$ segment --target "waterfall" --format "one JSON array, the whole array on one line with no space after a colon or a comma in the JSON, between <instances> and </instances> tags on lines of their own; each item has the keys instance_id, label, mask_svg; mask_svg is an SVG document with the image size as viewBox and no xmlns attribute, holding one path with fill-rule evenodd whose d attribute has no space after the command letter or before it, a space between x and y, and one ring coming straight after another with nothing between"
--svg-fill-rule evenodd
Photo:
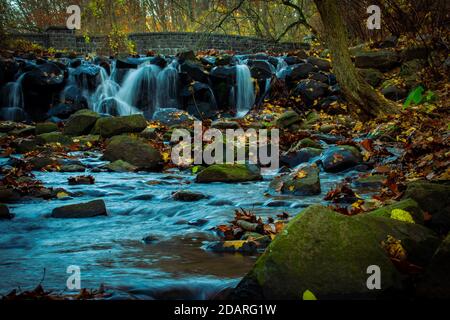
<instances>
[{"instance_id":1,"label":"waterfall","mask_svg":"<svg viewBox=\"0 0 450 320\"><path fill-rule=\"evenodd\" d=\"M151 116L155 109L157 98L156 92L157 88L157 77L161 70L158 66L149 64L147 64L135 70L130 71L125 78L122 86L116 96L116 98L133 108L130 110L136 109L136 114L142 109L147 116Z\"/></svg>"},{"instance_id":2,"label":"waterfall","mask_svg":"<svg viewBox=\"0 0 450 320\"><path fill-rule=\"evenodd\" d=\"M3 89L2 95L3 97L3 107L0 113L1 118L6 120L21 121L24 116L24 98L22 88L22 81L24 77L25 73L24 73L14 82L7 83Z\"/></svg>"},{"instance_id":3,"label":"waterfall","mask_svg":"<svg viewBox=\"0 0 450 320\"><path fill-rule=\"evenodd\" d=\"M245 116L252 107L255 101L254 84L251 75L250 70L246 64L236 64L236 85L237 89L236 100L237 116L241 117Z\"/></svg>"},{"instance_id":4,"label":"waterfall","mask_svg":"<svg viewBox=\"0 0 450 320\"><path fill-rule=\"evenodd\" d=\"M282 78L285 76L283 75L286 68L288 68L288 65L283 56L281 56L277 58L278 61L276 71L276 77L278 78Z\"/></svg>"},{"instance_id":5,"label":"waterfall","mask_svg":"<svg viewBox=\"0 0 450 320\"><path fill-rule=\"evenodd\" d=\"M164 108L178 108L179 105L178 100L178 63L175 59L164 69L158 74L157 79L157 98L156 107L157 109Z\"/></svg>"}]
</instances>

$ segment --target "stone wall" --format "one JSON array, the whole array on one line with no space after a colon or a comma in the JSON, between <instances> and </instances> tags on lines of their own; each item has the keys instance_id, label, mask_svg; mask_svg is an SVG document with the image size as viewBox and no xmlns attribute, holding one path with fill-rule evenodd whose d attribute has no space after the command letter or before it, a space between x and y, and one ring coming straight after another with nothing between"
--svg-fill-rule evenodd
<instances>
[{"instance_id":1,"label":"stone wall","mask_svg":"<svg viewBox=\"0 0 450 320\"><path fill-rule=\"evenodd\" d=\"M143 54L150 50L163 54L174 54L178 52L192 49L193 50L218 49L219 50L233 50L238 52L249 53L259 52L267 50L282 52L300 48L304 48L308 45L300 43L275 43L261 38L247 37L228 35L200 33L176 32L160 32L158 33L135 33L129 35L129 39L135 43L138 53ZM69 30L62 29L60 30L49 30L44 33L23 33L10 35L12 38L27 40L41 45L48 48L50 47L60 50L68 50L80 52L96 52L104 54L109 54L108 43L108 38L105 36L98 36L90 37L90 41L87 43L82 35L80 36Z\"/></svg>"}]
</instances>

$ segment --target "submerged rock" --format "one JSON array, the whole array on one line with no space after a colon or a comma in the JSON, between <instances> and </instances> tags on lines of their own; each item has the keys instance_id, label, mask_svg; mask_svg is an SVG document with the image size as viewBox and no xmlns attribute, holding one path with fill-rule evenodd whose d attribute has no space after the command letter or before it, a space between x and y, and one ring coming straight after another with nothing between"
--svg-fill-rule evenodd
<instances>
[{"instance_id":1,"label":"submerged rock","mask_svg":"<svg viewBox=\"0 0 450 320\"><path fill-rule=\"evenodd\" d=\"M97 134L103 137L110 137L121 134L126 133L140 133L147 127L147 123L143 115L139 114L134 115L117 117L111 117L101 118L96 121L93 131L94 134Z\"/></svg>"},{"instance_id":2,"label":"submerged rock","mask_svg":"<svg viewBox=\"0 0 450 320\"><path fill-rule=\"evenodd\" d=\"M430 252L434 252L439 241L431 231L419 225L378 217L363 216L350 217L339 214L323 206L316 205L308 208L295 217L275 239L256 263L253 269L241 282L232 294L234 299L254 297L269 299L289 299L298 300L306 290L310 290L319 300L330 299L359 299L380 298L392 295L404 289L401 276L392 263L380 243L390 234L403 242L408 253L408 257L413 259L419 256L431 258ZM382 270L381 275L381 290L370 290L367 285L368 275L368 266L377 265ZM417 247L421 248L417 256Z\"/></svg>"},{"instance_id":3,"label":"submerged rock","mask_svg":"<svg viewBox=\"0 0 450 320\"><path fill-rule=\"evenodd\" d=\"M13 218L13 214L10 213L9 209L6 205L2 204L0 204L0 220L9 220Z\"/></svg>"},{"instance_id":4,"label":"submerged rock","mask_svg":"<svg viewBox=\"0 0 450 320\"><path fill-rule=\"evenodd\" d=\"M172 194L172 197L174 200L188 202L198 201L202 199L208 198L209 197L200 192L191 191L187 190L181 190Z\"/></svg>"},{"instance_id":5,"label":"submerged rock","mask_svg":"<svg viewBox=\"0 0 450 320\"><path fill-rule=\"evenodd\" d=\"M162 159L161 155L158 150L157 150L143 140L124 135L113 137L107 146L102 159L113 162L117 160L122 160L138 168L139 169L153 171L161 169Z\"/></svg>"},{"instance_id":6,"label":"submerged rock","mask_svg":"<svg viewBox=\"0 0 450 320\"><path fill-rule=\"evenodd\" d=\"M280 162L287 165L292 168L302 163L307 162L311 159L318 156L323 152L321 151L323 150L315 148L307 147L301 149L297 151L289 151L283 154L280 158Z\"/></svg>"},{"instance_id":7,"label":"submerged rock","mask_svg":"<svg viewBox=\"0 0 450 320\"><path fill-rule=\"evenodd\" d=\"M196 178L196 182L200 183L221 182L236 182L255 181L262 180L259 167L255 165L233 164L216 164L210 166L198 173Z\"/></svg>"},{"instance_id":8,"label":"submerged rock","mask_svg":"<svg viewBox=\"0 0 450 320\"><path fill-rule=\"evenodd\" d=\"M90 202L70 205L65 206L54 209L50 217L57 218L86 218L100 216L107 216L107 212L105 204L103 200L95 200Z\"/></svg>"}]
</instances>

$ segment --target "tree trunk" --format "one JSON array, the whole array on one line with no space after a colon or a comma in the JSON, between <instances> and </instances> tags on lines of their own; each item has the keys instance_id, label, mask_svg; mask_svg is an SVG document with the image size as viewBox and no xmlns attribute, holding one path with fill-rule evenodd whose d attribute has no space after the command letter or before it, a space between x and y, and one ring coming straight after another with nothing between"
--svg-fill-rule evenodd
<instances>
[{"instance_id":1,"label":"tree trunk","mask_svg":"<svg viewBox=\"0 0 450 320\"><path fill-rule=\"evenodd\" d=\"M348 48L348 36L347 31L339 11L338 5L336 0L314 0L321 17L325 33L325 39L331 54L332 59L333 71L345 97L350 104L350 110L356 112L361 118L365 119L396 112L398 111L394 103L386 99L378 92L369 85L358 73L352 62Z\"/></svg>"}]
</instances>

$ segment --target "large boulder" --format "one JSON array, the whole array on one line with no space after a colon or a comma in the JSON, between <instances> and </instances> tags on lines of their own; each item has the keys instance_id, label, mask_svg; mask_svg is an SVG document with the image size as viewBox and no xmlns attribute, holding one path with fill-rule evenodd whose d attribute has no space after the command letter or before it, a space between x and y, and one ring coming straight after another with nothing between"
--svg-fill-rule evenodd
<instances>
[{"instance_id":1,"label":"large boulder","mask_svg":"<svg viewBox=\"0 0 450 320\"><path fill-rule=\"evenodd\" d=\"M380 50L376 51L372 51L360 52L356 54L355 59L355 63L356 67L365 69L369 68L373 68L382 71L388 71L396 67L399 63L399 58L398 54L394 51L386 50Z\"/></svg>"},{"instance_id":2,"label":"large boulder","mask_svg":"<svg viewBox=\"0 0 450 320\"><path fill-rule=\"evenodd\" d=\"M280 162L284 165L286 165L292 168L302 163L307 162L311 159L320 155L321 155L322 151L321 149L309 147L305 147L297 151L295 150L291 150L282 154L280 158Z\"/></svg>"},{"instance_id":3,"label":"large boulder","mask_svg":"<svg viewBox=\"0 0 450 320\"><path fill-rule=\"evenodd\" d=\"M390 234L405 243L405 239L413 239L406 250L413 250L415 245L428 246L427 252L434 252L438 240L431 231L419 225L378 217L363 216L351 217L339 214L323 206L316 205L308 208L295 217L275 239L257 261L253 269L241 282L231 295L235 298L300 299L306 290L311 291L319 300L330 299L362 299L381 298L393 295L404 289L401 276L380 243ZM381 290L370 290L367 285L370 276L369 267L374 265L381 269Z\"/></svg>"},{"instance_id":4,"label":"large boulder","mask_svg":"<svg viewBox=\"0 0 450 320\"><path fill-rule=\"evenodd\" d=\"M276 126L281 129L285 129L290 127L292 125L301 122L303 119L297 112L293 111L287 111L279 116L275 121Z\"/></svg>"},{"instance_id":5,"label":"large boulder","mask_svg":"<svg viewBox=\"0 0 450 320\"><path fill-rule=\"evenodd\" d=\"M92 129L97 121L101 116L97 113L88 109L84 109L79 111L70 116L70 117L66 122L63 130L64 134L72 136L78 136L82 135L89 134Z\"/></svg>"},{"instance_id":6,"label":"large boulder","mask_svg":"<svg viewBox=\"0 0 450 320\"><path fill-rule=\"evenodd\" d=\"M300 95L307 106L311 106L314 105L316 100L323 97L329 93L328 85L324 83L310 79L302 80L295 89L294 92L295 95Z\"/></svg>"},{"instance_id":7,"label":"large boulder","mask_svg":"<svg viewBox=\"0 0 450 320\"><path fill-rule=\"evenodd\" d=\"M427 212L432 215L430 223L430 227L440 233L447 234L450 230L450 184L433 183L426 181L419 181L421 180L409 183L405 192L404 198L410 198L415 200L425 212Z\"/></svg>"},{"instance_id":8,"label":"large boulder","mask_svg":"<svg viewBox=\"0 0 450 320\"><path fill-rule=\"evenodd\" d=\"M308 63L304 63L292 67L292 70L288 77L288 80L294 82L299 80L308 78L309 74L314 71L314 67L312 64Z\"/></svg>"},{"instance_id":9,"label":"large boulder","mask_svg":"<svg viewBox=\"0 0 450 320\"><path fill-rule=\"evenodd\" d=\"M450 298L450 256L450 233L440 245L427 268L423 278L421 278L417 286L417 295L423 299L430 299L449 300Z\"/></svg>"},{"instance_id":10,"label":"large boulder","mask_svg":"<svg viewBox=\"0 0 450 320\"><path fill-rule=\"evenodd\" d=\"M50 122L47 122L43 123L37 123L35 128L36 132L36 136L37 135L58 131L58 126L54 123Z\"/></svg>"},{"instance_id":11,"label":"large boulder","mask_svg":"<svg viewBox=\"0 0 450 320\"><path fill-rule=\"evenodd\" d=\"M110 137L121 134L126 133L139 133L143 131L147 126L147 122L143 115L139 114L134 115L117 117L111 117L101 118L96 121L93 131L94 134L97 134L103 137Z\"/></svg>"},{"instance_id":12,"label":"large boulder","mask_svg":"<svg viewBox=\"0 0 450 320\"><path fill-rule=\"evenodd\" d=\"M262 180L259 167L255 165L235 164L216 164L208 167L197 174L196 178L196 182L200 183L223 182L231 183L236 182L241 182Z\"/></svg>"},{"instance_id":13,"label":"large boulder","mask_svg":"<svg viewBox=\"0 0 450 320\"><path fill-rule=\"evenodd\" d=\"M105 204L103 200L96 200L89 202L85 203L75 204L64 206L56 208L52 211L51 217L56 218L87 218L99 216L107 216L107 210Z\"/></svg>"},{"instance_id":14,"label":"large boulder","mask_svg":"<svg viewBox=\"0 0 450 320\"><path fill-rule=\"evenodd\" d=\"M143 140L124 135L113 137L107 146L103 156L103 159L113 162L117 160L122 160L142 170L154 171L161 169L162 159L160 152L147 143Z\"/></svg>"},{"instance_id":15,"label":"large boulder","mask_svg":"<svg viewBox=\"0 0 450 320\"><path fill-rule=\"evenodd\" d=\"M295 171L291 173L278 176L273 179L269 186L270 189L283 194L290 194L298 196L307 196L319 194L321 193L321 190L319 174L319 169L314 165L310 166L306 166L299 168Z\"/></svg>"},{"instance_id":16,"label":"large boulder","mask_svg":"<svg viewBox=\"0 0 450 320\"><path fill-rule=\"evenodd\" d=\"M321 160L325 171L330 172L339 172L355 166L361 163L362 159L362 156L359 150L356 147L344 145L342 146L331 147L325 151L323 155Z\"/></svg>"},{"instance_id":17,"label":"large boulder","mask_svg":"<svg viewBox=\"0 0 450 320\"><path fill-rule=\"evenodd\" d=\"M73 140L69 137L60 132L49 132L51 133L46 133L36 136L36 140L38 144L57 143L64 145L67 145L73 143Z\"/></svg>"}]
</instances>

